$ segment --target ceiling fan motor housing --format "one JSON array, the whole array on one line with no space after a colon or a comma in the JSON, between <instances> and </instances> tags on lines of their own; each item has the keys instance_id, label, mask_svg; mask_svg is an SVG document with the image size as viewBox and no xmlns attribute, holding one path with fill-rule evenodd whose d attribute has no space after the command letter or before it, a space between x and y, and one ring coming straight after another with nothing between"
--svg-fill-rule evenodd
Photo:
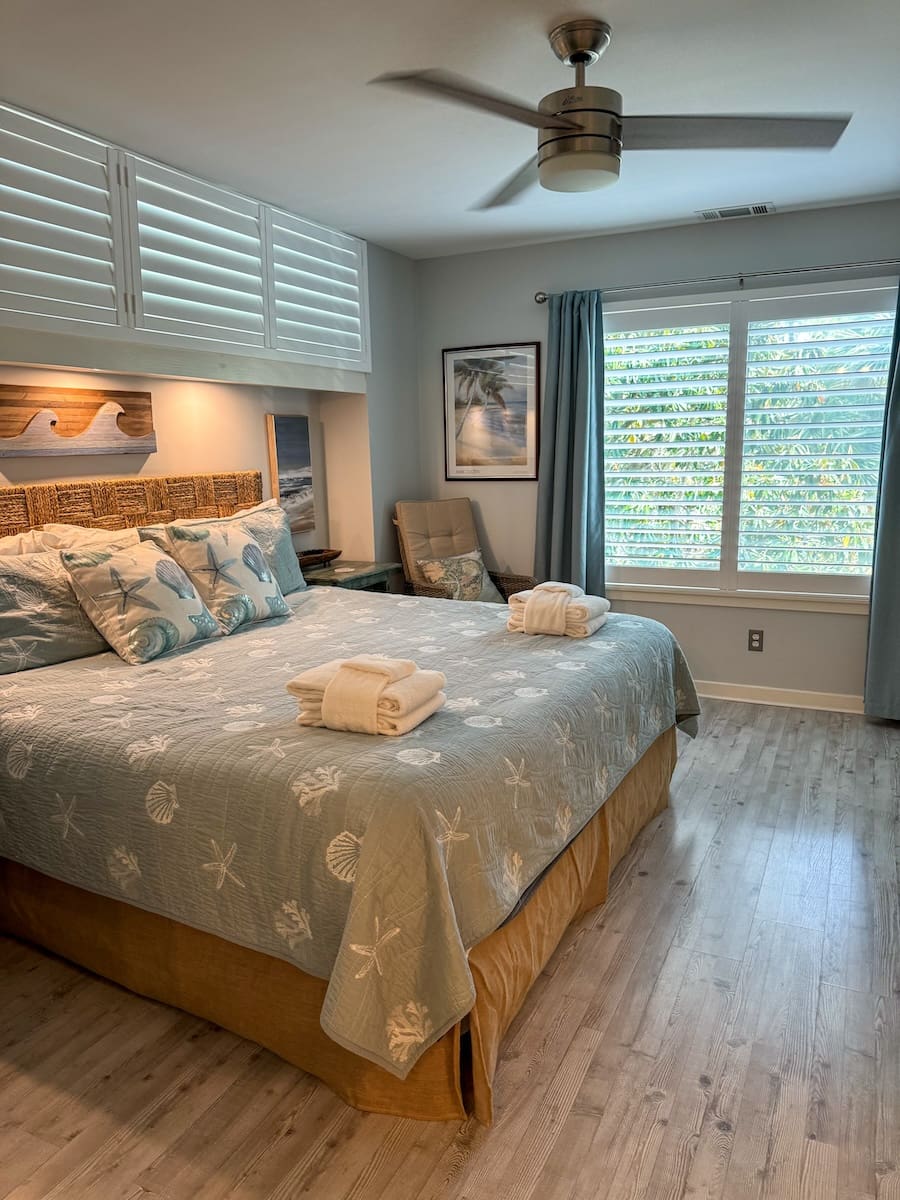
<instances>
[{"instance_id":1,"label":"ceiling fan motor housing","mask_svg":"<svg viewBox=\"0 0 900 1200\"><path fill-rule=\"evenodd\" d=\"M559 128L542 128L539 133L538 162L541 185L552 190L570 192L592 190L614 183L619 175L622 145L621 128L622 97L617 91L603 87L582 85L553 92L543 98L538 107L542 115L567 117L582 127L581 132L570 133Z\"/></svg>"}]
</instances>

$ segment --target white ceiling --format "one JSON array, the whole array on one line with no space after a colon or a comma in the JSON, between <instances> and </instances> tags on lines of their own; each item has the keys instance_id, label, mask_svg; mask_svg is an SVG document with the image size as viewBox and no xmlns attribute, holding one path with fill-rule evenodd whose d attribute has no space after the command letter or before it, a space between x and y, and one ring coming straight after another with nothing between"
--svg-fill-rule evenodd
<instances>
[{"instance_id":1,"label":"white ceiling","mask_svg":"<svg viewBox=\"0 0 900 1200\"><path fill-rule=\"evenodd\" d=\"M690 220L699 208L768 200L783 208L856 201L900 194L900 23L896 0L753 0L594 0L578 10L542 0L96 0L2 0L0 92L7 100L415 257ZM612 23L612 45L588 79L621 90L629 113L854 112L853 122L833 152L636 152L624 157L621 181L611 189L578 196L535 190L513 207L488 213L467 210L535 151L536 131L489 116L364 85L382 71L442 66L535 103L544 93L570 84L571 74L550 54L545 32L559 20L590 12Z\"/></svg>"}]
</instances>

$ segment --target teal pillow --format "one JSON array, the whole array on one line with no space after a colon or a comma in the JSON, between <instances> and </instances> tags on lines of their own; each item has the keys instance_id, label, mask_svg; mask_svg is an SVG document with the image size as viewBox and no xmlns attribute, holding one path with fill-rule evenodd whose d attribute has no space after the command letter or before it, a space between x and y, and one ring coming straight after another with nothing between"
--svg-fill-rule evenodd
<instances>
[{"instance_id":1,"label":"teal pillow","mask_svg":"<svg viewBox=\"0 0 900 1200\"><path fill-rule=\"evenodd\" d=\"M167 531L172 528L199 527L215 530L242 529L257 542L283 594L304 590L307 586L301 570L293 544L289 521L286 514L274 498L226 518L204 519L181 519L166 525L143 526L139 530L141 539L155 541L165 552L170 552Z\"/></svg>"},{"instance_id":2,"label":"teal pillow","mask_svg":"<svg viewBox=\"0 0 900 1200\"><path fill-rule=\"evenodd\" d=\"M0 556L0 675L71 660L97 654L108 650L108 646L82 611L58 551Z\"/></svg>"},{"instance_id":3,"label":"teal pillow","mask_svg":"<svg viewBox=\"0 0 900 1200\"><path fill-rule=\"evenodd\" d=\"M171 554L189 575L213 616L227 634L243 625L289 615L290 610L260 546L248 533L236 526L231 528L169 525L166 530Z\"/></svg>"},{"instance_id":4,"label":"teal pillow","mask_svg":"<svg viewBox=\"0 0 900 1200\"><path fill-rule=\"evenodd\" d=\"M218 635L220 630L194 585L179 565L150 541L119 549L79 549L61 552L60 556L79 601L95 627L122 659L133 664L145 663L182 646Z\"/></svg>"}]
</instances>

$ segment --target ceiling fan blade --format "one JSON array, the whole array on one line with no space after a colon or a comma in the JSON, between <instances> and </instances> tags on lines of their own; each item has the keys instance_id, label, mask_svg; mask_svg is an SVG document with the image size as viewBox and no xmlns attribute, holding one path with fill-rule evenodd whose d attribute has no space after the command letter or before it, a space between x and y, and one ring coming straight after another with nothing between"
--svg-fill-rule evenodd
<instances>
[{"instance_id":1,"label":"ceiling fan blade","mask_svg":"<svg viewBox=\"0 0 900 1200\"><path fill-rule=\"evenodd\" d=\"M394 73L382 75L369 82L398 87L468 106L538 128L550 128L580 130L581 126L565 118L545 115L515 99L486 89L463 78L441 70L427 70L407 73Z\"/></svg>"},{"instance_id":2,"label":"ceiling fan blade","mask_svg":"<svg viewBox=\"0 0 900 1200\"><path fill-rule=\"evenodd\" d=\"M850 115L808 116L769 115L762 116L744 115L677 116L626 116L622 118L623 148L629 150L730 149L830 149L837 143L851 119Z\"/></svg>"},{"instance_id":3,"label":"ceiling fan blade","mask_svg":"<svg viewBox=\"0 0 900 1200\"><path fill-rule=\"evenodd\" d=\"M538 158L536 154L509 177L491 194L472 206L473 211L490 209L506 205L513 201L522 193L538 181Z\"/></svg>"}]
</instances>

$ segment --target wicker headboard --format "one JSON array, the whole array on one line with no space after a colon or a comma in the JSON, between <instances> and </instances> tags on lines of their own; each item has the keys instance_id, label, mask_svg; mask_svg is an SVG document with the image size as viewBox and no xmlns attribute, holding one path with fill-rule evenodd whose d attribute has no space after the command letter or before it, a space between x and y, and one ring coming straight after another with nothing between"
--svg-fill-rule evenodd
<instances>
[{"instance_id":1,"label":"wicker headboard","mask_svg":"<svg viewBox=\"0 0 900 1200\"><path fill-rule=\"evenodd\" d=\"M18 533L52 522L116 529L171 521L179 518L227 516L262 501L261 473L256 471L198 475L86 479L80 481L33 484L0 488L0 536Z\"/></svg>"}]
</instances>

